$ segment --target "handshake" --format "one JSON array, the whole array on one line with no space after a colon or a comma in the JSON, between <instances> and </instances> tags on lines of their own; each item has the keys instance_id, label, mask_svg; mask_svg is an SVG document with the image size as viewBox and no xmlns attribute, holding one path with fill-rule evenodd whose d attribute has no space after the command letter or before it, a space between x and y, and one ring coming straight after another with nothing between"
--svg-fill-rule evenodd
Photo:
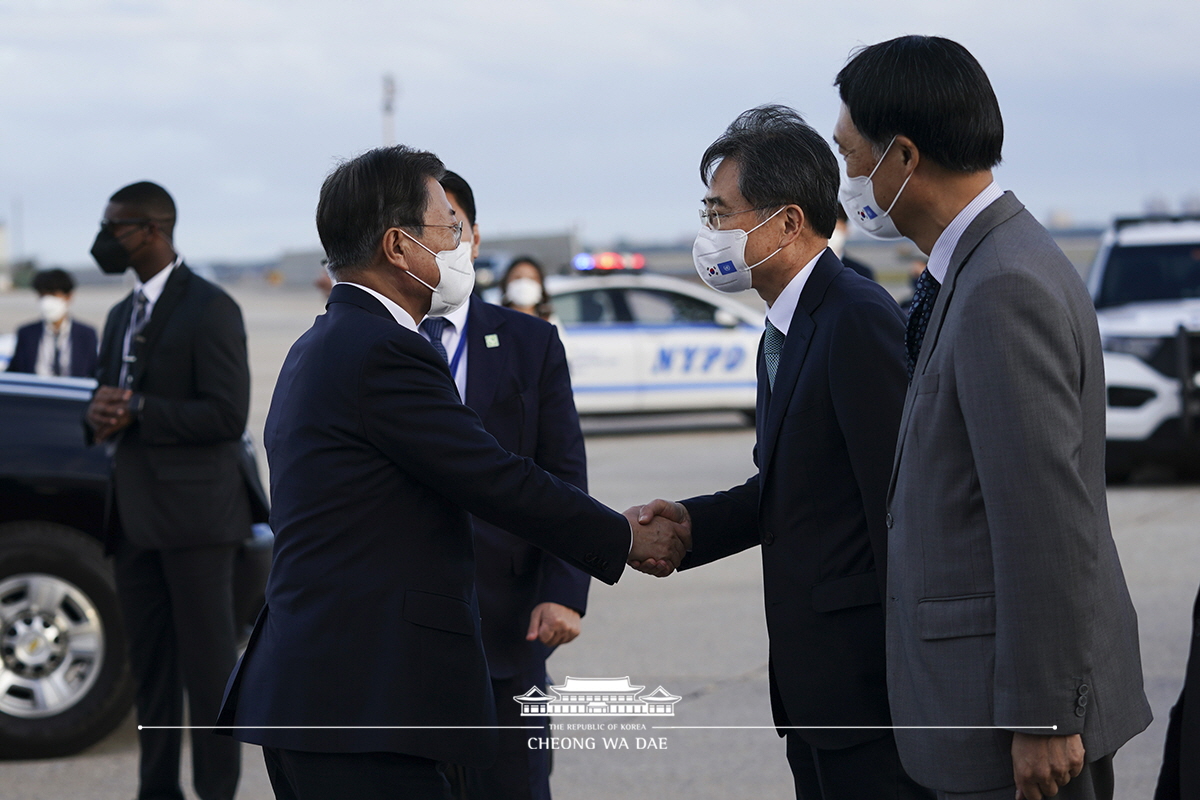
<instances>
[{"instance_id":1,"label":"handshake","mask_svg":"<svg viewBox=\"0 0 1200 800\"><path fill-rule=\"evenodd\" d=\"M692 546L692 532L690 516L685 506L679 503L659 499L645 505L631 507L624 512L633 532L633 542L627 563L642 572L659 577L665 577L676 569Z\"/></svg>"}]
</instances>

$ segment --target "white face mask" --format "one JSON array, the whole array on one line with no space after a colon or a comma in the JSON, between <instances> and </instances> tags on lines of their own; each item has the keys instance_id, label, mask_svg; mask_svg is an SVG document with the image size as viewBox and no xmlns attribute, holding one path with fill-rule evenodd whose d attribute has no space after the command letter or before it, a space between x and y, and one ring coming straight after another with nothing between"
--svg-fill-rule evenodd
<instances>
[{"instance_id":1,"label":"white face mask","mask_svg":"<svg viewBox=\"0 0 1200 800\"><path fill-rule=\"evenodd\" d=\"M907 176L888 209L882 211L875 198L872 179L896 139L894 137L869 175L851 178L847 177L846 182L839 191L839 199L848 217L856 222L871 237L883 240L892 240L904 238L903 234L897 229L890 214L912 175Z\"/></svg>"},{"instance_id":2,"label":"white face mask","mask_svg":"<svg viewBox=\"0 0 1200 800\"><path fill-rule=\"evenodd\" d=\"M46 322L53 323L57 323L62 320L66 316L68 309L68 302L64 298L54 295L46 295L39 298L39 305L41 316Z\"/></svg>"},{"instance_id":3,"label":"white face mask","mask_svg":"<svg viewBox=\"0 0 1200 800\"><path fill-rule=\"evenodd\" d=\"M750 289L752 283L750 270L768 260L783 249L778 248L765 258L752 265L747 265L745 259L745 249L749 234L755 231L783 210L784 206L749 231L737 229L729 230L711 230L703 226L697 235L693 249L694 264L699 275L710 288L727 293L733 293Z\"/></svg>"},{"instance_id":4,"label":"white face mask","mask_svg":"<svg viewBox=\"0 0 1200 800\"><path fill-rule=\"evenodd\" d=\"M536 305L542 300L543 292L542 286L538 281L531 278L515 278L506 285L505 296L513 306L524 307L531 307Z\"/></svg>"},{"instance_id":5,"label":"white face mask","mask_svg":"<svg viewBox=\"0 0 1200 800\"><path fill-rule=\"evenodd\" d=\"M472 243L464 238L455 249L435 253L422 243L405 232L403 233L434 256L439 272L439 284L434 288L408 270L409 275L432 291L431 305L427 316L444 316L453 312L463 306L468 300L474 286L475 276L472 257Z\"/></svg>"}]
</instances>

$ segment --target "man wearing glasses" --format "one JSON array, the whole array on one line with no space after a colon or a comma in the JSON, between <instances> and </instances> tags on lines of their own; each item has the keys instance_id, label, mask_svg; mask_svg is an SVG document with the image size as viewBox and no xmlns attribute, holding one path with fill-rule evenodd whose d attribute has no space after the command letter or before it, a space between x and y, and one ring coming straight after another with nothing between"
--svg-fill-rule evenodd
<instances>
[{"instance_id":1,"label":"man wearing glasses","mask_svg":"<svg viewBox=\"0 0 1200 800\"><path fill-rule=\"evenodd\" d=\"M445 798L446 785L436 762L486 768L497 750L496 714L480 628L469 513L511 532L607 583L616 583L628 559L679 562L686 547L674 522L636 525L636 508L620 515L501 446L459 396L446 358L417 331L422 319L451 313L468 300L473 284L472 248L439 182L445 168L434 154L398 146L373 150L341 165L324 181L316 221L334 284L325 314L291 347L276 385L264 436L271 472L275 549L264 609L228 688L219 723L237 726L236 738L262 745L272 785L280 800ZM505 347L503 330L494 341Z\"/></svg>"},{"instance_id":2,"label":"man wearing glasses","mask_svg":"<svg viewBox=\"0 0 1200 800\"><path fill-rule=\"evenodd\" d=\"M932 798L901 767L893 737L885 682L884 597L887 537L884 502L905 389L902 312L883 288L845 267L827 246L835 227L839 170L828 144L789 107L763 106L743 113L704 153L700 171L707 190L693 256L701 279L723 293L753 288L768 305L765 334L758 358L756 474L738 488L677 503L657 500L642 509L642 522L661 514L689 528L693 547L679 568L696 567L759 545L762 550L772 710L779 735L785 736L797 797L803 800L901 799Z\"/></svg>"},{"instance_id":3,"label":"man wearing glasses","mask_svg":"<svg viewBox=\"0 0 1200 800\"><path fill-rule=\"evenodd\" d=\"M98 386L85 417L90 438L109 447L114 457L107 546L115 556L115 576L127 634L140 725L182 726L185 689L191 724L203 726L215 723L226 678L236 659L232 577L236 548L250 530L252 508L238 458L248 413L250 387L245 335L240 308L225 292L191 272L172 246L176 204L161 186L144 181L122 188L110 198L91 254L105 273L119 274L132 267L136 275L135 289L110 311L104 330L97 371ZM241 769L238 743L205 730L192 730L193 784L201 800L233 799ZM184 798L179 784L180 730L141 730L138 798Z\"/></svg>"}]
</instances>

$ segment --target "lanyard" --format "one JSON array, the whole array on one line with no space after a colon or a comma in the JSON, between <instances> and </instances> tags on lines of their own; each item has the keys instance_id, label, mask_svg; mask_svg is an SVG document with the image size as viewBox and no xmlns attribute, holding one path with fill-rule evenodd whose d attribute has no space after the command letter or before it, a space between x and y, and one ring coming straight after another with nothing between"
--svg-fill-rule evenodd
<instances>
[{"instance_id":1,"label":"lanyard","mask_svg":"<svg viewBox=\"0 0 1200 800\"><path fill-rule=\"evenodd\" d=\"M463 325L459 333L459 339L454 353L449 364L452 380L456 380L457 369L464 351L469 320L465 320Z\"/></svg>"}]
</instances>

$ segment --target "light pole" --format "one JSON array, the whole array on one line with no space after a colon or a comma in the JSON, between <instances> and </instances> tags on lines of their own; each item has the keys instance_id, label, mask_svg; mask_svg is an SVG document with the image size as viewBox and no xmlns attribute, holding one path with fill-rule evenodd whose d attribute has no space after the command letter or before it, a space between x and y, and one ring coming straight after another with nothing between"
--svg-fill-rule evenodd
<instances>
[{"instance_id":1,"label":"light pole","mask_svg":"<svg viewBox=\"0 0 1200 800\"><path fill-rule=\"evenodd\" d=\"M384 74L383 79L382 114L383 146L392 146L395 142L394 119L394 103L396 91L395 80L391 74Z\"/></svg>"}]
</instances>

